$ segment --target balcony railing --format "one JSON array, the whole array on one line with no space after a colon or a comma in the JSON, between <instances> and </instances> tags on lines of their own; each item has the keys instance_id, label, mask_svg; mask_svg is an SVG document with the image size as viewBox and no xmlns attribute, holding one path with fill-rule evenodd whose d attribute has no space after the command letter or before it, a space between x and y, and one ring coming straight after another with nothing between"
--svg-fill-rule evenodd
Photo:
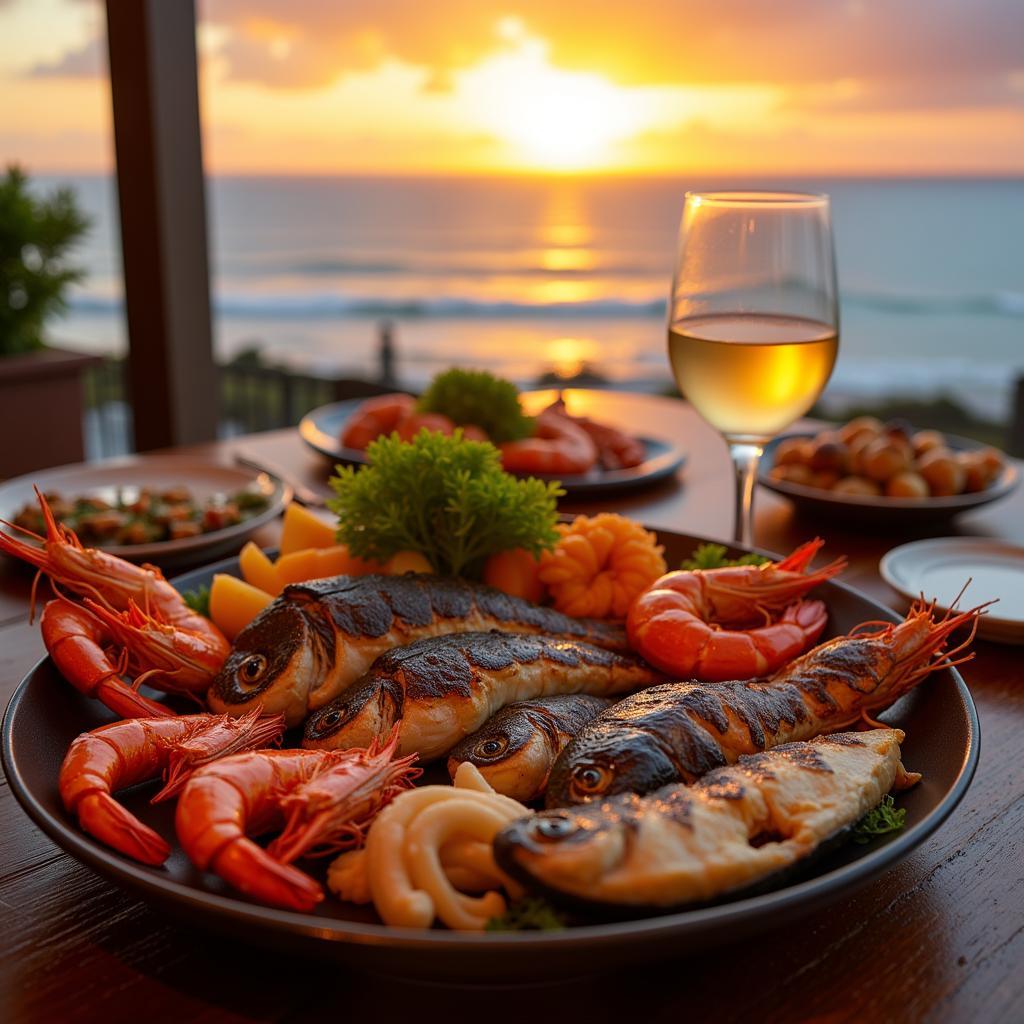
<instances>
[{"instance_id":1,"label":"balcony railing","mask_svg":"<svg viewBox=\"0 0 1024 1024\"><path fill-rule=\"evenodd\" d=\"M393 384L342 377L313 375L241 360L219 367L221 395L220 437L229 437L293 426L310 410L331 402L376 395L395 389ZM128 392L125 360L108 357L87 371L84 382L86 409L86 454L89 459L106 458L132 452L132 404Z\"/></svg>"},{"instance_id":2,"label":"balcony railing","mask_svg":"<svg viewBox=\"0 0 1024 1024\"><path fill-rule=\"evenodd\" d=\"M242 358L220 367L221 406L220 437L227 437L294 426L309 411L326 403L372 396L397 389L391 377L391 349L381 363L381 379L374 381L338 376L315 375L263 364L256 358ZM92 460L131 453L132 449L131 403L128 397L124 359L108 358L85 371L86 424L86 455ZM996 444L1015 456L1024 458L1024 376L1016 382L1014 407L1008 423L963 421L963 410L955 406L953 419L936 404L931 407L931 415L949 422L931 424L954 433L962 433L983 442ZM929 412L909 409L899 415L907 415L915 422L928 422ZM584 379L571 381L576 386L593 386L595 382ZM550 386L552 382L541 379L538 386Z\"/></svg>"}]
</instances>

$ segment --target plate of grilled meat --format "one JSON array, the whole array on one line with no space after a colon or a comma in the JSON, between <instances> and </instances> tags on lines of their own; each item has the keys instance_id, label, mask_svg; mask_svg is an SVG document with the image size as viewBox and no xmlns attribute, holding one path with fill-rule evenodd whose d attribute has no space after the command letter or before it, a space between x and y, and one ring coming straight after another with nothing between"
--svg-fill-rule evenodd
<instances>
[{"instance_id":1,"label":"plate of grilled meat","mask_svg":"<svg viewBox=\"0 0 1024 1024\"><path fill-rule=\"evenodd\" d=\"M404 392L342 401L318 407L304 416L299 425L300 436L309 447L335 462L361 466L370 460L369 446L379 437L395 432L407 440L423 429L447 434L459 429L468 440L491 441L498 446L505 468L518 475L557 480L567 493L593 495L641 488L674 476L685 463L685 454L669 440L635 436L595 417L572 412L587 393L572 389L504 393L513 386L483 372L455 370L439 376L420 399ZM454 373L457 399L446 381ZM503 396L513 406L501 415Z\"/></svg>"},{"instance_id":2,"label":"plate of grilled meat","mask_svg":"<svg viewBox=\"0 0 1024 1024\"><path fill-rule=\"evenodd\" d=\"M341 574L287 584L270 573L299 560L243 554L167 582L155 571L75 547L59 532L35 555L5 541L8 552L30 558L59 585L41 621L49 655L26 675L3 722L3 762L12 790L28 814L55 843L119 885L204 927L385 971L429 979L522 981L674 956L773 926L838 898L893 866L940 826L965 793L978 761L978 719L956 664L965 656L979 613L915 605L903 618L841 583L842 557L813 568L822 543L812 541L783 559L707 546L701 537L658 531L609 515L558 527L558 544L538 561L541 587L530 600L505 561L489 578L517 582L506 590L439 572L393 572L365 561ZM210 620L181 596L258 570L269 583L262 609L226 639L216 601ZM596 552L611 559L602 576L579 581Z\"/></svg>"}]
</instances>

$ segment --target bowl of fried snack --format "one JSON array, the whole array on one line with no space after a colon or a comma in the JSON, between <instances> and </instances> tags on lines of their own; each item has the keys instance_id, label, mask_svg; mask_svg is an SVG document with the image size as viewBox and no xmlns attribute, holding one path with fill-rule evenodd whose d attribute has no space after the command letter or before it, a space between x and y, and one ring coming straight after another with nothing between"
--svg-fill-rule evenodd
<instances>
[{"instance_id":1,"label":"bowl of fried snack","mask_svg":"<svg viewBox=\"0 0 1024 1024\"><path fill-rule=\"evenodd\" d=\"M998 449L933 429L917 429L902 419L885 422L870 416L860 416L842 425L811 434L788 435L775 439L766 448L759 472L759 483L791 500L803 510L864 523L938 521L1009 495L1019 481L1019 473L1012 460Z\"/></svg>"}]
</instances>

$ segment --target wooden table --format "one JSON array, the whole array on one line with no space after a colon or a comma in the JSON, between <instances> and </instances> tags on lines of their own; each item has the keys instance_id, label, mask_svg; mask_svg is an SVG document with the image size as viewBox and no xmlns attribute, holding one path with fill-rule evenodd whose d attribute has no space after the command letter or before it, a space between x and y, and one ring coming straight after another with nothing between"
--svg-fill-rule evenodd
<instances>
[{"instance_id":1,"label":"wooden table","mask_svg":"<svg viewBox=\"0 0 1024 1024\"><path fill-rule=\"evenodd\" d=\"M0 793L0 1014L6 1021L400 1019L514 1020L609 1020L1022 1021L1024 1013L1024 649L977 643L977 659L963 670L979 708L983 738L979 771L963 803L940 831L890 873L830 908L761 938L615 977L577 979L558 985L503 990L426 988L391 978L359 976L335 965L313 963L179 925L102 880L60 851L28 821L5 786ZM619 500L565 504L567 511L621 510L656 527L724 538L731 529L731 472L723 444L684 403L667 399L605 393L597 400L602 415L642 433L674 437L686 447L690 460L680 479ZM879 556L903 538L874 529L856 532L798 520L787 503L764 491L758 493L758 544L783 552L816 533L826 536L829 550L851 558L845 580L887 603L899 603L876 573ZM0 569L0 696L4 703L43 650L37 630L26 623L30 575L6 563ZM195 448L197 455L229 461L236 450L276 465L323 492L328 469L288 430ZM1024 492L936 531L992 536L1024 544ZM276 531L268 528L260 540L273 544Z\"/></svg>"}]
</instances>

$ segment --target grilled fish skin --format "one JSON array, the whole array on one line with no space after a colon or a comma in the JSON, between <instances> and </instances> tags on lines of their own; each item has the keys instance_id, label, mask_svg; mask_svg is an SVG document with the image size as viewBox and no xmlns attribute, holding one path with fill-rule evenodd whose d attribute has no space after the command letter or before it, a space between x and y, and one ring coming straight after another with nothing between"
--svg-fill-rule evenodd
<instances>
[{"instance_id":1,"label":"grilled fish skin","mask_svg":"<svg viewBox=\"0 0 1024 1024\"><path fill-rule=\"evenodd\" d=\"M878 729L866 732L833 734L742 757L735 765L717 769L692 786L673 784L646 796L622 794L598 803L545 812L510 824L495 838L494 853L501 868L528 886L575 903L665 908L709 901L764 882L810 855L818 846L853 825L893 787L904 787L912 778L903 771L899 746L905 736L900 730Z\"/></svg>"},{"instance_id":2,"label":"grilled fish skin","mask_svg":"<svg viewBox=\"0 0 1024 1024\"><path fill-rule=\"evenodd\" d=\"M719 683L670 683L652 687L620 702L594 719L563 751L551 772L546 795L546 807L571 805L621 792L647 793L673 782L691 782L717 767L735 762L740 756L853 725L864 712L886 708L947 660L941 651L951 630L977 620L977 610L951 615L935 622L932 607L922 606L911 610L904 622L860 635L839 637L823 643L766 680Z\"/></svg>"},{"instance_id":3,"label":"grilled fish skin","mask_svg":"<svg viewBox=\"0 0 1024 1024\"><path fill-rule=\"evenodd\" d=\"M448 759L448 771L453 780L460 765L466 761L472 762L496 792L522 802L528 802L543 794L552 767L561 750L594 718L612 704L611 700L580 693L538 698L508 705L489 719L483 726L452 749Z\"/></svg>"},{"instance_id":4,"label":"grilled fish skin","mask_svg":"<svg viewBox=\"0 0 1024 1024\"><path fill-rule=\"evenodd\" d=\"M477 583L432 575L410 573L400 576L340 576L290 586L236 637L232 651L208 692L208 706L221 713L242 714L259 704L265 713L283 713L290 728L347 689L383 652L428 636L501 628L523 633L542 633L588 642L613 650L628 650L622 626L572 618Z\"/></svg>"},{"instance_id":5,"label":"grilled fish skin","mask_svg":"<svg viewBox=\"0 0 1024 1024\"><path fill-rule=\"evenodd\" d=\"M598 695L626 693L659 679L656 672L639 659L584 643L535 634L517 634L496 632L452 634L424 639L402 648L396 648L379 657L364 678L344 694L314 713L306 722L303 743L305 747L336 749L366 746L376 738L388 735L395 722L400 722L399 753L418 752L423 760L441 757L466 736L478 730L497 710L514 701L559 693L590 692Z\"/></svg>"}]
</instances>

